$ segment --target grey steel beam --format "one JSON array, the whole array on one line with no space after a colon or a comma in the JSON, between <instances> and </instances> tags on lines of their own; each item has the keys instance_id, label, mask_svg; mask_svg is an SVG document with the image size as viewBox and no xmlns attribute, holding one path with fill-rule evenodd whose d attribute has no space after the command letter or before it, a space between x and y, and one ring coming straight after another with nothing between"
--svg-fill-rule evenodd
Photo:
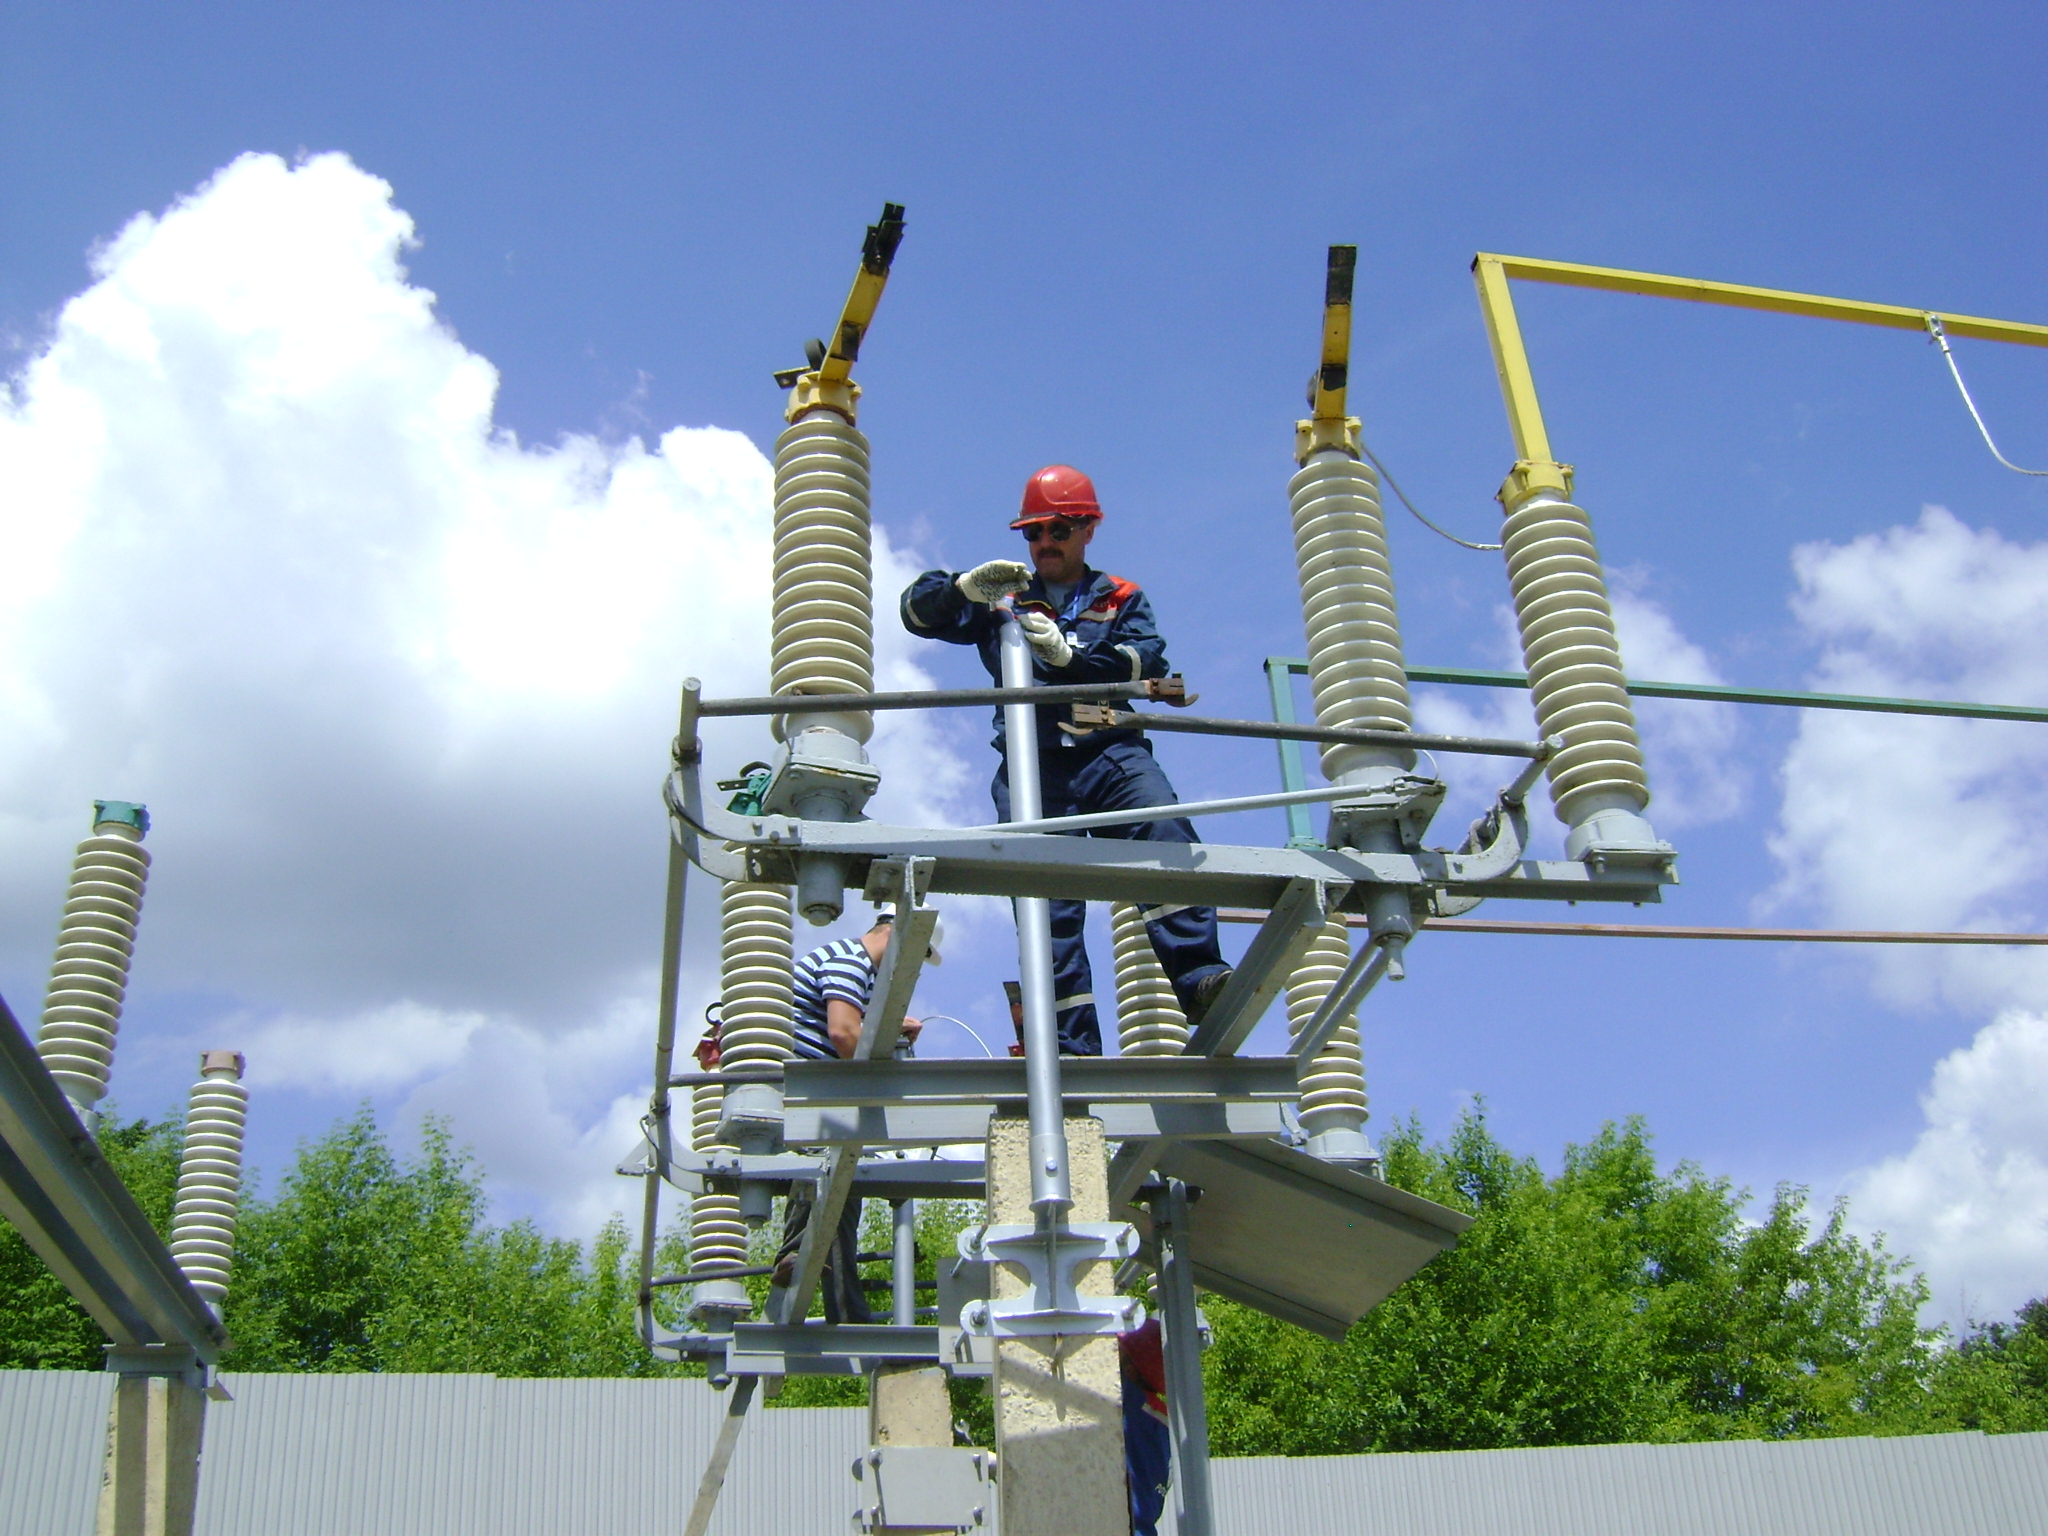
<instances>
[{"instance_id":1,"label":"grey steel beam","mask_svg":"<svg viewBox=\"0 0 2048 1536\"><path fill-rule=\"evenodd\" d=\"M1348 885L1297 877L1289 882L1223 990L1201 1020L1186 1046L1187 1055L1230 1056L1250 1033L1348 889Z\"/></svg>"},{"instance_id":2,"label":"grey steel beam","mask_svg":"<svg viewBox=\"0 0 2048 1536\"><path fill-rule=\"evenodd\" d=\"M951 1358L951 1340L945 1336L959 1331L935 1326L902 1326L890 1324L759 1324L735 1323L727 1356L729 1374L823 1374L858 1373L884 1362L938 1362Z\"/></svg>"},{"instance_id":3,"label":"grey steel beam","mask_svg":"<svg viewBox=\"0 0 2048 1536\"><path fill-rule=\"evenodd\" d=\"M78 1118L5 1003L0 998L0 1211L117 1346L133 1351L161 1345L188 1348L200 1363L211 1365L229 1342L225 1329L176 1264L166 1245Z\"/></svg>"},{"instance_id":4,"label":"grey steel beam","mask_svg":"<svg viewBox=\"0 0 2048 1536\"><path fill-rule=\"evenodd\" d=\"M784 1136L790 1144L813 1146L861 1145L872 1149L962 1145L985 1141L992 1107L985 1105L872 1105L843 1108L789 1108L785 1113ZM1288 1133L1284 1104L1269 1102L1147 1104L1109 1102L1089 1108L1102 1121L1107 1139L1121 1141L1166 1137L1195 1140L1265 1140Z\"/></svg>"},{"instance_id":5,"label":"grey steel beam","mask_svg":"<svg viewBox=\"0 0 2048 1536\"><path fill-rule=\"evenodd\" d=\"M1025 1098L1025 1060L1020 1058L848 1061L790 1060L783 1079L785 1108L876 1105L988 1104ZM1293 1058L1125 1057L1069 1057L1062 1059L1062 1098L1084 1102L1211 1103L1230 1101L1289 1101L1299 1096L1299 1087Z\"/></svg>"}]
</instances>

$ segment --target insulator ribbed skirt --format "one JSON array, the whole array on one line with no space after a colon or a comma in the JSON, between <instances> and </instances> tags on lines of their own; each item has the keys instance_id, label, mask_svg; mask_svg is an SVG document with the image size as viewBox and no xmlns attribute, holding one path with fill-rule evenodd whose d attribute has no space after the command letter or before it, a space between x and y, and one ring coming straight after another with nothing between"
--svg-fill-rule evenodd
<instances>
[{"instance_id":1,"label":"insulator ribbed skirt","mask_svg":"<svg viewBox=\"0 0 2048 1536\"><path fill-rule=\"evenodd\" d=\"M722 986L721 1064L728 1069L779 1068L793 1053L793 935L791 890L783 885L727 881L722 892L721 982Z\"/></svg>"},{"instance_id":2,"label":"insulator ribbed skirt","mask_svg":"<svg viewBox=\"0 0 2048 1536\"><path fill-rule=\"evenodd\" d=\"M819 409L788 426L776 442L774 552L771 622L771 691L776 692L867 692L873 690L873 644L869 450L863 433L835 413ZM830 717L848 734L865 743L872 731L872 715L861 713ZM783 721L776 720L776 735L783 736Z\"/></svg>"},{"instance_id":3,"label":"insulator ribbed skirt","mask_svg":"<svg viewBox=\"0 0 2048 1536\"><path fill-rule=\"evenodd\" d=\"M37 1043L42 1059L73 1102L89 1109L106 1093L150 857L135 836L116 824L105 823L77 847Z\"/></svg>"},{"instance_id":4,"label":"insulator ribbed skirt","mask_svg":"<svg viewBox=\"0 0 2048 1536\"><path fill-rule=\"evenodd\" d=\"M1362 1130L1369 1113L1356 1011L1346 1016L1318 1054L1300 1068L1300 1122L1310 1136L1329 1130ZM1341 919L1326 923L1290 979L1286 992L1290 1035L1298 1035L1320 1007L1345 968L1351 955L1350 931Z\"/></svg>"},{"instance_id":5,"label":"insulator ribbed skirt","mask_svg":"<svg viewBox=\"0 0 2048 1536\"><path fill-rule=\"evenodd\" d=\"M690 1269L746 1265L748 1253L748 1230L742 1217L739 1196L732 1194L702 1193L691 1196ZM715 1137L724 1095L720 1086L698 1085L692 1094L692 1146L699 1151L708 1151L720 1146Z\"/></svg>"},{"instance_id":6,"label":"insulator ribbed skirt","mask_svg":"<svg viewBox=\"0 0 2048 1536\"><path fill-rule=\"evenodd\" d=\"M1547 767L1556 815L1573 826L1594 812L1620 805L1639 812L1648 804L1649 790L1610 606L1589 519L1578 506L1539 495L1518 506L1505 520L1503 544L1539 729L1543 736L1561 736L1567 745Z\"/></svg>"},{"instance_id":7,"label":"insulator ribbed skirt","mask_svg":"<svg viewBox=\"0 0 2048 1536\"><path fill-rule=\"evenodd\" d=\"M1120 1053L1127 1056L1183 1054L1190 1033L1186 1018L1153 948L1147 927L1138 907L1128 902L1111 902L1111 910Z\"/></svg>"},{"instance_id":8,"label":"insulator ribbed skirt","mask_svg":"<svg viewBox=\"0 0 2048 1536\"><path fill-rule=\"evenodd\" d=\"M1311 680L1319 724L1327 727L1408 730L1412 722L1389 556L1375 479L1371 469L1337 450L1326 450L1311 457L1289 481L1289 497L1301 584ZM1350 744L1327 744L1321 749L1324 774L1337 783L1351 769L1397 762L1412 764L1412 755Z\"/></svg>"},{"instance_id":9,"label":"insulator ribbed skirt","mask_svg":"<svg viewBox=\"0 0 2048 1536\"><path fill-rule=\"evenodd\" d=\"M248 1091L239 1082L223 1077L208 1077L197 1082L191 1091L170 1241L172 1255L196 1290L219 1309L228 1287L238 1206Z\"/></svg>"}]
</instances>

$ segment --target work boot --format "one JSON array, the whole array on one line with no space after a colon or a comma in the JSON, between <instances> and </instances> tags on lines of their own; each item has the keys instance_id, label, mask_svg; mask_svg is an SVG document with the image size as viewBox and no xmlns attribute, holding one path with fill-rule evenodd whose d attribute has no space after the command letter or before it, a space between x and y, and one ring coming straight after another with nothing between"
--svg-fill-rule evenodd
<instances>
[{"instance_id":1,"label":"work boot","mask_svg":"<svg viewBox=\"0 0 2048 1536\"><path fill-rule=\"evenodd\" d=\"M1226 967L1197 981L1185 1010L1190 1031L1198 1029L1204 1017L1231 980L1233 969Z\"/></svg>"}]
</instances>

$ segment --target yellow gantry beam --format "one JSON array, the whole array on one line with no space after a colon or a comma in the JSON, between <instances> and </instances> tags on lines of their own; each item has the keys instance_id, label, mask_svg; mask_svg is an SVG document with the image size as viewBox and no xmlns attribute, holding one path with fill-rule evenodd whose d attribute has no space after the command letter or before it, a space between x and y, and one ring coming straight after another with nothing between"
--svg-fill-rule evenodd
<instances>
[{"instance_id":1,"label":"yellow gantry beam","mask_svg":"<svg viewBox=\"0 0 2048 1536\"><path fill-rule=\"evenodd\" d=\"M1539 481L1550 481L1549 468L1568 489L1569 471L1555 464L1510 291L1511 278L1918 331L1936 319L1950 335L2048 348L2048 326L1705 280L1482 252L1474 257L1473 270L1518 457L1522 463L1510 478L1511 489L1527 464Z\"/></svg>"}]
</instances>

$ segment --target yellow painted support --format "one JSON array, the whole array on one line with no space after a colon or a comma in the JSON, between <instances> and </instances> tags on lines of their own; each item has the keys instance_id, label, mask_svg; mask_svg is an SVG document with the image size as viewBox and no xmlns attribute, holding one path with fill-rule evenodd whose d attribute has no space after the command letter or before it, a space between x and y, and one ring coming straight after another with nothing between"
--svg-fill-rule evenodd
<instances>
[{"instance_id":1,"label":"yellow painted support","mask_svg":"<svg viewBox=\"0 0 2048 1536\"><path fill-rule=\"evenodd\" d=\"M1938 319L1950 335L2048 348L2048 326L1735 284L1481 252L1475 259L1475 267L1492 266L1505 278L1644 295L1924 332L1930 315Z\"/></svg>"},{"instance_id":2,"label":"yellow painted support","mask_svg":"<svg viewBox=\"0 0 2048 1536\"><path fill-rule=\"evenodd\" d=\"M792 423L816 409L830 409L853 422L860 390L850 379L851 369L886 286L894 254L904 231L903 206L885 203L881 221L869 227L860 265L825 356L815 370L805 372L795 380L785 416Z\"/></svg>"},{"instance_id":3,"label":"yellow painted support","mask_svg":"<svg viewBox=\"0 0 2048 1536\"><path fill-rule=\"evenodd\" d=\"M2048 326L1721 282L1482 252L1471 263L1519 462L1502 488L1502 500L1509 506L1539 487L1570 496L1572 469L1553 458L1532 373L1514 309L1509 280L1517 279L1925 332L1932 318L1951 335L2048 348Z\"/></svg>"},{"instance_id":4,"label":"yellow painted support","mask_svg":"<svg viewBox=\"0 0 2048 1536\"><path fill-rule=\"evenodd\" d=\"M1483 254L1474 259L1473 270L1518 459L1500 493L1504 505L1512 506L1540 487L1570 498L1573 469L1553 459L1533 377L1514 308L1504 258Z\"/></svg>"},{"instance_id":5,"label":"yellow painted support","mask_svg":"<svg viewBox=\"0 0 2048 1536\"><path fill-rule=\"evenodd\" d=\"M1356 246L1330 246L1328 251L1324 329L1320 363L1309 392L1312 418L1297 422L1297 462L1305 463L1313 453L1335 448L1355 459L1360 457L1360 421L1348 416L1348 368L1352 323L1353 291L1357 250Z\"/></svg>"}]
</instances>

